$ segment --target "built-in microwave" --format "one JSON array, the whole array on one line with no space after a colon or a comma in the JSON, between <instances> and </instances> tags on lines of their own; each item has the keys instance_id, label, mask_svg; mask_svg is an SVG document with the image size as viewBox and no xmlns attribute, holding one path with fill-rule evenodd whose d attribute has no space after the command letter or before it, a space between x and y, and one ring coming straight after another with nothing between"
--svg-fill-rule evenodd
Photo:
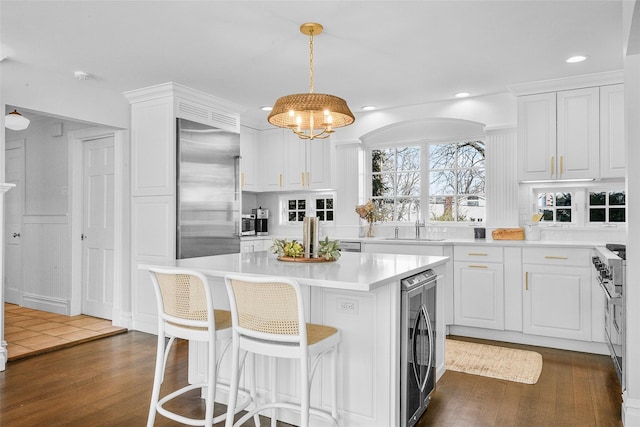
<instances>
[{"instance_id":1,"label":"built-in microwave","mask_svg":"<svg viewBox=\"0 0 640 427\"><path fill-rule=\"evenodd\" d=\"M254 214L243 214L242 217L242 230L241 235L244 236L256 235L255 224L256 223Z\"/></svg>"}]
</instances>

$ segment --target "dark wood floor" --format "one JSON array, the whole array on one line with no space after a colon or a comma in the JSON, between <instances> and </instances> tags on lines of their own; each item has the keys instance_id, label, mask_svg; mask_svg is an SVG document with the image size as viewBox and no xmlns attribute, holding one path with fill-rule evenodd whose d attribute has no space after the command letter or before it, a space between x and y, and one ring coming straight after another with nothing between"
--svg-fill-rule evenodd
<instances>
[{"instance_id":1,"label":"dark wood floor","mask_svg":"<svg viewBox=\"0 0 640 427\"><path fill-rule=\"evenodd\" d=\"M450 427L515 426L584 427L588 426L607 427L621 427L621 388L611 359L606 356L506 343L500 343L457 337L459 339L537 351L543 356L543 370L535 386L449 371L444 374L438 383L427 411L418 424L419 427L434 426Z\"/></svg>"},{"instance_id":2,"label":"dark wood floor","mask_svg":"<svg viewBox=\"0 0 640 427\"><path fill-rule=\"evenodd\" d=\"M156 337L139 332L130 332L31 358L8 363L7 371L0 372L0 426L143 426L146 422L154 365ZM621 426L619 384L608 357L540 348L534 348L543 355L544 365L540 379L536 385L527 385L447 371L440 381L429 408L419 426ZM187 345L178 344L169 361L164 386L173 387L183 383L186 373ZM193 409L192 417L203 411L200 398L195 394L177 403ZM156 426L177 426L159 415L156 420Z\"/></svg>"}]
</instances>

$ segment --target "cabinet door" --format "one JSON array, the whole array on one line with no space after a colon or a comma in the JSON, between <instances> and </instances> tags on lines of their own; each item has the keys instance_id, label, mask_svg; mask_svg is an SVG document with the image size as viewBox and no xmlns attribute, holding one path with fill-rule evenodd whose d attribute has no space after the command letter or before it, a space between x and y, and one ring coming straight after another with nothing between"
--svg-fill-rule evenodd
<instances>
[{"instance_id":1,"label":"cabinet door","mask_svg":"<svg viewBox=\"0 0 640 427\"><path fill-rule=\"evenodd\" d=\"M543 265L524 264L525 286L523 296L523 332L527 334L590 341L591 337L591 295L590 268Z\"/></svg>"},{"instance_id":2,"label":"cabinet door","mask_svg":"<svg viewBox=\"0 0 640 427\"><path fill-rule=\"evenodd\" d=\"M284 190L300 190L306 187L305 175L306 169L305 165L306 153L306 141L302 140L290 131L285 131L283 147L284 147L283 156L284 160L283 173Z\"/></svg>"},{"instance_id":3,"label":"cabinet door","mask_svg":"<svg viewBox=\"0 0 640 427\"><path fill-rule=\"evenodd\" d=\"M557 92L557 173L553 178L562 179L593 178L599 177L599 88L587 88Z\"/></svg>"},{"instance_id":4,"label":"cabinet door","mask_svg":"<svg viewBox=\"0 0 640 427\"><path fill-rule=\"evenodd\" d=\"M260 162L259 163L260 179L262 183L262 189L265 191L280 191L283 187L283 178L282 174L283 166L283 132L280 128L261 132L258 150Z\"/></svg>"},{"instance_id":5,"label":"cabinet door","mask_svg":"<svg viewBox=\"0 0 640 427\"><path fill-rule=\"evenodd\" d=\"M600 87L600 176L603 178L624 178L626 171L626 147L624 135L624 88L623 84L619 84Z\"/></svg>"},{"instance_id":6,"label":"cabinet door","mask_svg":"<svg viewBox=\"0 0 640 427\"><path fill-rule=\"evenodd\" d=\"M306 160L306 184L309 189L327 189L332 187L331 166L331 152L332 154L331 142L329 139L319 140L307 141Z\"/></svg>"},{"instance_id":7,"label":"cabinet door","mask_svg":"<svg viewBox=\"0 0 640 427\"><path fill-rule=\"evenodd\" d=\"M258 143L257 139L258 135L257 131L243 126L240 133L241 171L241 185L243 191L259 191L257 176L257 165L256 163Z\"/></svg>"},{"instance_id":8,"label":"cabinet door","mask_svg":"<svg viewBox=\"0 0 640 427\"><path fill-rule=\"evenodd\" d=\"M520 180L534 180L555 178L556 146L556 93L545 93L518 97L518 168Z\"/></svg>"},{"instance_id":9,"label":"cabinet door","mask_svg":"<svg viewBox=\"0 0 640 427\"><path fill-rule=\"evenodd\" d=\"M454 324L459 325L504 330L504 290L503 265L496 263L481 263L455 262L454 283Z\"/></svg>"}]
</instances>

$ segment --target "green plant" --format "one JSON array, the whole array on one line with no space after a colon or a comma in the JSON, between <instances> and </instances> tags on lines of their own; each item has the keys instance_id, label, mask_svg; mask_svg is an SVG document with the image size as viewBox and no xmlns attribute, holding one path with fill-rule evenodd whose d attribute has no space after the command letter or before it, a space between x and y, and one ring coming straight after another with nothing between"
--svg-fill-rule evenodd
<instances>
[{"instance_id":1,"label":"green plant","mask_svg":"<svg viewBox=\"0 0 640 427\"><path fill-rule=\"evenodd\" d=\"M327 237L319 242L319 246L318 255L323 258L327 260L335 259L337 260L341 255L340 249L340 245L338 240L331 240Z\"/></svg>"},{"instance_id":2,"label":"green plant","mask_svg":"<svg viewBox=\"0 0 640 427\"><path fill-rule=\"evenodd\" d=\"M304 251L303 247L300 243L295 240L290 242L286 239L279 239L273 238L273 245L269 248L272 252L280 256L298 257L302 257L304 255Z\"/></svg>"}]
</instances>

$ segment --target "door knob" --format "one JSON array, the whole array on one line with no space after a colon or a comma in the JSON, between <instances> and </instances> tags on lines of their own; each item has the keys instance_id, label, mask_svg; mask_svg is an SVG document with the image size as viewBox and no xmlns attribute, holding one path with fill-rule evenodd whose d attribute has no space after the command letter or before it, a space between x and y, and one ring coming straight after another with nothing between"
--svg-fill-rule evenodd
<instances>
[{"instance_id":1,"label":"door knob","mask_svg":"<svg viewBox=\"0 0 640 427\"><path fill-rule=\"evenodd\" d=\"M81 240L85 240L88 236L84 234L81 234Z\"/></svg>"},{"instance_id":2,"label":"door knob","mask_svg":"<svg viewBox=\"0 0 640 427\"><path fill-rule=\"evenodd\" d=\"M16 238L16 237L20 237L20 233L13 233L13 237Z\"/></svg>"}]
</instances>

